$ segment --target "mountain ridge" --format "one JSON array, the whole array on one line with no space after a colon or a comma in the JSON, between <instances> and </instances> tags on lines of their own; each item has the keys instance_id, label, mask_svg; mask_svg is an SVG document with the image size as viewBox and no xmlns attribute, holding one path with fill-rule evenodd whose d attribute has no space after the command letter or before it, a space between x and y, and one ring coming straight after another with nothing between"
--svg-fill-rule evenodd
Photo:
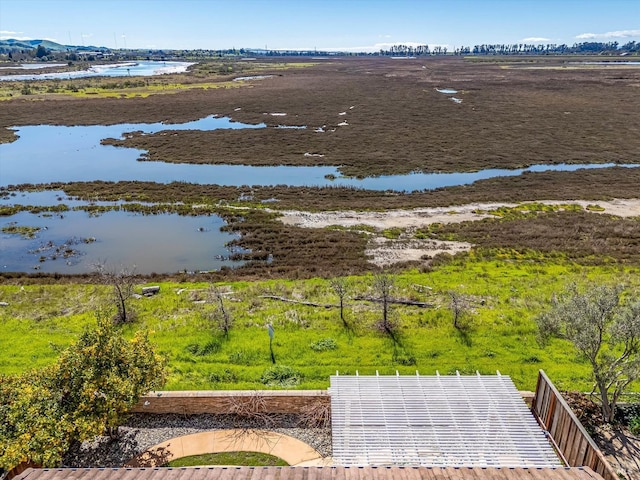
<instances>
[{"instance_id":1,"label":"mountain ridge","mask_svg":"<svg viewBox=\"0 0 640 480\"><path fill-rule=\"evenodd\" d=\"M34 49L41 45L45 48L52 51L61 51L96 50L109 50L105 47L89 46L66 45L51 41L52 40L38 39L21 40L10 38L0 40L0 48L29 49Z\"/></svg>"}]
</instances>

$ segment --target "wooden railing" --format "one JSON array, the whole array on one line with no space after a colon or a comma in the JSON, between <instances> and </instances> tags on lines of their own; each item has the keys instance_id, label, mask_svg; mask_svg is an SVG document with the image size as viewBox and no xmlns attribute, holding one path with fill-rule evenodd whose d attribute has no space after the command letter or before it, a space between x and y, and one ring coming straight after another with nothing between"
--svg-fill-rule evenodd
<instances>
[{"instance_id":1,"label":"wooden railing","mask_svg":"<svg viewBox=\"0 0 640 480\"><path fill-rule=\"evenodd\" d=\"M549 434L556 447L568 465L574 467L587 466L599 474L606 480L618 480L619 478L598 447L589 435L559 392L543 371L540 370L535 394L532 404L532 411L542 426Z\"/></svg>"}]
</instances>

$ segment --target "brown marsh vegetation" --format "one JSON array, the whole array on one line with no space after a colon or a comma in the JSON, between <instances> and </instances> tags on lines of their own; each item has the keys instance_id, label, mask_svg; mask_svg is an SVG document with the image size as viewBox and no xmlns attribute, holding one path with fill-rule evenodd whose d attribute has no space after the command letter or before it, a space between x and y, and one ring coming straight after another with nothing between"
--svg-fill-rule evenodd
<instances>
[{"instance_id":1,"label":"brown marsh vegetation","mask_svg":"<svg viewBox=\"0 0 640 480\"><path fill-rule=\"evenodd\" d=\"M482 250L515 250L521 252L541 252L545 254L559 254L564 258L581 263L598 264L609 262L636 263L640 260L640 218L624 218L581 211L558 211L517 218L495 219L485 219L480 221L443 225L432 228L430 233L436 238L443 238L471 242Z\"/></svg>"},{"instance_id":2,"label":"brown marsh vegetation","mask_svg":"<svg viewBox=\"0 0 640 480\"><path fill-rule=\"evenodd\" d=\"M208 74L206 68L163 80L204 87L130 98L98 98L50 95L36 95L2 101L0 141L11 141L15 135L6 127L37 124L78 125L155 122L179 123L218 113L246 123L266 123L269 127L305 125L306 129L182 131L106 141L149 150L148 159L172 162L272 165L333 165L346 175L363 176L398 173L472 171L494 167L513 168L534 164L583 163L635 163L640 155L640 94L640 68L564 68L560 59L535 58L536 69L520 68L518 58L477 62L461 58L428 58L396 60L385 58L334 58L310 64L301 59L300 68L282 68L278 60L261 66L260 74L273 73L272 77L242 83L241 88L208 88L212 82L228 83L235 75ZM354 232L284 226L261 207L315 210L346 209L384 209L458 205L476 202L511 202L547 200L638 198L640 168L612 168L571 172L545 172L483 180L470 185L407 194L332 187L232 187L180 183L162 184L147 182L94 182L11 187L15 189L63 189L67 195L88 199L154 202L184 202L183 213L195 211L190 205L203 204L218 210L229 222L229 229L243 233L238 245L252 250L246 267L211 275L243 278L328 276L372 270L365 256L366 238ZM490 221L444 227L437 235L454 236L493 249L511 248L564 253L571 259L604 257L637 262L637 222L586 213L557 212L528 218ZM456 104L436 88L455 88L462 103ZM245 212L223 209L225 204L249 207ZM308 152L325 156L304 156Z\"/></svg>"},{"instance_id":3,"label":"brown marsh vegetation","mask_svg":"<svg viewBox=\"0 0 640 480\"><path fill-rule=\"evenodd\" d=\"M173 95L152 95L145 98L56 98L18 99L3 102L0 126L39 124L109 124L125 122L158 121L180 122L215 114L225 115L242 122L309 126L304 130L183 131L169 137L159 134L130 138L122 143L149 150L149 159L173 162L242 164L335 165L346 175L363 176L394 173L471 171L494 167L511 168L534 164L634 162L640 153L640 117L632 112L640 111L640 69L538 69L506 68L499 63L473 62L460 58L426 58L399 60L383 58L341 58L302 68L274 70L275 75L234 89L192 89ZM456 88L462 104L456 104L435 88ZM305 152L320 153L325 157L304 157ZM275 117L269 114L280 112L288 115ZM192 82L208 79L186 77ZM324 134L313 131L324 126Z\"/></svg>"}]
</instances>

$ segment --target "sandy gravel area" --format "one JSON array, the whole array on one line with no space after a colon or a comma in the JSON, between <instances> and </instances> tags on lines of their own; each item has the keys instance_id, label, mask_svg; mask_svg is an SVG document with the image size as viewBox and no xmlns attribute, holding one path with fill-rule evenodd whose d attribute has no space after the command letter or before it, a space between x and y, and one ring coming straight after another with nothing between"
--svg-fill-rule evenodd
<instances>
[{"instance_id":1,"label":"sandy gravel area","mask_svg":"<svg viewBox=\"0 0 640 480\"><path fill-rule=\"evenodd\" d=\"M517 203L474 203L461 206L390 210L382 212L341 211L311 212L292 210L278 211L283 216L279 219L285 224L311 228L322 228L332 226L351 228L361 225L371 227L381 231L386 229L397 228L405 229L406 233L395 239L388 239L379 234L368 232L372 237L366 253L372 257L372 263L383 266L404 261L412 261L432 257L439 253L453 254L471 249L472 245L464 242L458 242L430 240L419 240L412 237L411 233L416 229L436 223L455 223L480 220L492 216L485 212L502 207L516 207ZM597 205L604 210L595 213L605 213L623 217L640 216L640 199L617 199L610 201L543 201L537 202L551 205L564 204L577 204L586 209L588 205Z\"/></svg>"}]
</instances>

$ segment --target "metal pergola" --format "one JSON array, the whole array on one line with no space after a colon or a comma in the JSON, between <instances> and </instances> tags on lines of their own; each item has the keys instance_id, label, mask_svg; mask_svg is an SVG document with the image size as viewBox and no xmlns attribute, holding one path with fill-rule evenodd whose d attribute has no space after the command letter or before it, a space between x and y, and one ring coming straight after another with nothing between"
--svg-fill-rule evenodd
<instances>
[{"instance_id":1,"label":"metal pergola","mask_svg":"<svg viewBox=\"0 0 640 480\"><path fill-rule=\"evenodd\" d=\"M334 464L346 466L376 465L481 467L558 467L563 465L510 378L498 375L472 375L396 376L332 376L330 389Z\"/></svg>"}]
</instances>

